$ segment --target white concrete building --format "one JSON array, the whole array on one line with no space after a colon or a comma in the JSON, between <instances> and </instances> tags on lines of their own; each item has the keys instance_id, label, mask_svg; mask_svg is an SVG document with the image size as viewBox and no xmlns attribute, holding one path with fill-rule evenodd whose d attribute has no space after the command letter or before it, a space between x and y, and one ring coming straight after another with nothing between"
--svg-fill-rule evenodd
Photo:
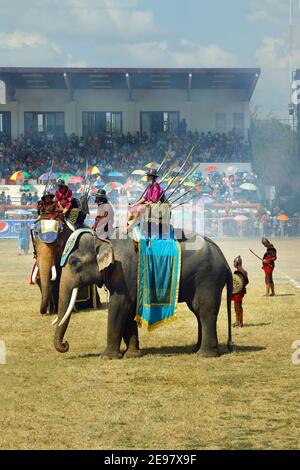
<instances>
[{"instance_id":1,"label":"white concrete building","mask_svg":"<svg viewBox=\"0 0 300 470\"><path fill-rule=\"evenodd\" d=\"M5 132L15 138L22 134L45 131L55 135L69 134L74 133L78 135L93 135L105 132L163 132L169 130L176 130L186 122L187 130L227 132L234 128L239 129L246 137L250 122L249 104L260 73L260 69L126 69L89 68L0 68L0 78L5 84L5 103L0 104L0 132Z\"/></svg>"}]
</instances>

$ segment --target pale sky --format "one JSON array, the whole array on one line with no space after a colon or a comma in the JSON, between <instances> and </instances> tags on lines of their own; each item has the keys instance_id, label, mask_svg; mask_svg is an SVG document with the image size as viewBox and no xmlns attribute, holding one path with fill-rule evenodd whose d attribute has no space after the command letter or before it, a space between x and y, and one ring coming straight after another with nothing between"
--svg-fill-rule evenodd
<instances>
[{"instance_id":1,"label":"pale sky","mask_svg":"<svg viewBox=\"0 0 300 470\"><path fill-rule=\"evenodd\" d=\"M261 113L271 113L283 119L288 119L289 83L288 39L289 35L289 0L26 0L0 0L0 66L35 66L156 67L261 67L262 73L257 89L253 97L253 107L258 106ZM300 68L300 0L293 0L294 14L294 68Z\"/></svg>"}]
</instances>

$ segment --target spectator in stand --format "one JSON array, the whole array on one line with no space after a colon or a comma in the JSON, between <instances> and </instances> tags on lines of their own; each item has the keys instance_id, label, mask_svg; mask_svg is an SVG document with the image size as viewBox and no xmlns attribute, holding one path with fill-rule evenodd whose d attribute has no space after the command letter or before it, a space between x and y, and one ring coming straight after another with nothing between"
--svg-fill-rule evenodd
<instances>
[{"instance_id":1,"label":"spectator in stand","mask_svg":"<svg viewBox=\"0 0 300 470\"><path fill-rule=\"evenodd\" d=\"M6 201L7 199L4 191L3 190L0 196L0 205L5 205L6 203Z\"/></svg>"},{"instance_id":2,"label":"spectator in stand","mask_svg":"<svg viewBox=\"0 0 300 470\"><path fill-rule=\"evenodd\" d=\"M10 196L8 195L6 199L6 205L9 205L7 206L12 205L12 202Z\"/></svg>"},{"instance_id":3,"label":"spectator in stand","mask_svg":"<svg viewBox=\"0 0 300 470\"><path fill-rule=\"evenodd\" d=\"M26 193L22 193L20 203L22 205L27 205L27 201L28 201Z\"/></svg>"},{"instance_id":4,"label":"spectator in stand","mask_svg":"<svg viewBox=\"0 0 300 470\"><path fill-rule=\"evenodd\" d=\"M32 201L31 204L36 205L38 202L40 198L39 197L37 192L36 191L32 197Z\"/></svg>"}]
</instances>

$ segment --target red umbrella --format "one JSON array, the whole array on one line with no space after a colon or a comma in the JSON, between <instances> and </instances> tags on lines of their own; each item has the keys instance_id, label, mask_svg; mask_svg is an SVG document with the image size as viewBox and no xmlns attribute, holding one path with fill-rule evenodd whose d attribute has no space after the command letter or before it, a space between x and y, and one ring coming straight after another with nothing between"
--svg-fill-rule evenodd
<instances>
[{"instance_id":1,"label":"red umbrella","mask_svg":"<svg viewBox=\"0 0 300 470\"><path fill-rule=\"evenodd\" d=\"M68 183L71 184L84 183L84 178L80 176L74 176L67 180Z\"/></svg>"},{"instance_id":2,"label":"red umbrella","mask_svg":"<svg viewBox=\"0 0 300 470\"><path fill-rule=\"evenodd\" d=\"M81 194L82 193L84 192L84 187L80 187L76 192ZM89 189L91 190L90 191L94 193L97 193L98 192L97 188L93 187ZM85 188L86 190L88 189L86 188Z\"/></svg>"},{"instance_id":3,"label":"red umbrella","mask_svg":"<svg viewBox=\"0 0 300 470\"><path fill-rule=\"evenodd\" d=\"M217 167L213 166L209 166L205 168L206 173L207 172L211 172L219 170L218 169Z\"/></svg>"}]
</instances>

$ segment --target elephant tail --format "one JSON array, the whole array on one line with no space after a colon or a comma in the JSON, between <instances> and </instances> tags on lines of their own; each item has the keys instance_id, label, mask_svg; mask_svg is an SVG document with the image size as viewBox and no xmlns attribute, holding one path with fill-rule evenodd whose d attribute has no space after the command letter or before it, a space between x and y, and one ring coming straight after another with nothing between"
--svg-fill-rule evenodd
<instances>
[{"instance_id":1,"label":"elephant tail","mask_svg":"<svg viewBox=\"0 0 300 470\"><path fill-rule=\"evenodd\" d=\"M228 326L228 334L227 347L230 352L233 350L232 336L231 327L231 305L232 299L231 301L232 296L233 286L233 280L232 273L229 267L228 266L227 273L227 278L226 282L227 286L227 306Z\"/></svg>"}]
</instances>

